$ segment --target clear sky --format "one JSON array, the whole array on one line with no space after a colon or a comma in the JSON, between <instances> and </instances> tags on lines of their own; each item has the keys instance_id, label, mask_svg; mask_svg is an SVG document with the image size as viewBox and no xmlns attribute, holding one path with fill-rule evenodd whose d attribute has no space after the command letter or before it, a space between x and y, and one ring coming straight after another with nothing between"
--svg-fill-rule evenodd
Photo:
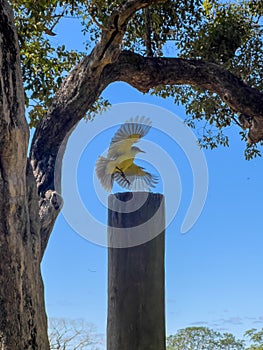
<instances>
[{"instance_id":1,"label":"clear sky","mask_svg":"<svg viewBox=\"0 0 263 350\"><path fill-rule=\"evenodd\" d=\"M159 145L167 157L168 167L162 165L166 172L173 166L179 170L173 186L170 182L167 190L175 194L175 208L178 204L178 211L166 231L166 320L167 334L174 334L178 329L195 325L204 325L220 331L232 332L239 337L244 331L252 327L259 328L263 327L263 285L262 268L263 264L262 205L262 158L247 162L243 157L244 145L239 139L238 127L230 127L227 132L230 136L230 147L217 149L213 151L204 151L209 176L207 197L203 210L194 226L185 235L180 232L193 192L193 178L190 164L186 156L175 141L154 128L155 117L153 117L153 128L147 136L145 145L148 149L144 159L148 167L147 156L151 156L149 142ZM94 324L99 333L105 333L107 309L107 248L87 239L94 236L93 227L87 220L86 230L87 234L86 239L79 235L68 222L67 213L62 213L57 220L42 263L42 269L45 286L46 306L49 317L83 319ZM65 153L73 157L72 167L75 172L77 187L80 197L90 214L106 226L107 209L99 201L101 191L93 178L94 165L98 155L105 151L116 128L106 129L105 116L99 116L103 132L96 134L94 138L87 136L86 145L81 154L75 153L74 134ZM103 94L113 105L121 103L136 102L136 109L142 103L152 104L157 112L162 106L164 115L174 114L175 121L171 118L170 127L172 131L178 117L183 120L185 114L183 108L175 105L171 99L163 100L159 98L142 94L124 83L115 83L108 87ZM76 20L68 20L57 28L57 35L54 39L55 43L63 42L72 48L81 48L83 40L79 33L79 28ZM65 206L72 208L72 213L78 214L80 210L70 192L68 173L64 173L63 177ZM85 127L80 125L74 133L80 135L83 127L95 128L97 124L87 123ZM133 112L123 108L123 122ZM161 191L166 184L161 181L157 191ZM152 169L160 173L158 166L154 163ZM147 109L146 104L141 114ZM105 194L101 194L105 201ZM169 209L173 204L169 202Z\"/></svg>"}]
</instances>

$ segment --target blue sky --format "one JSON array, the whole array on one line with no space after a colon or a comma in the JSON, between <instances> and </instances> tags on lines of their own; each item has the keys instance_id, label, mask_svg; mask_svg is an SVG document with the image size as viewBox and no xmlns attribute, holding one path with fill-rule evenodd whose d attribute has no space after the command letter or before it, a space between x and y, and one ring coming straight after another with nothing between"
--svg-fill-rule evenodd
<instances>
[{"instance_id":1,"label":"blue sky","mask_svg":"<svg viewBox=\"0 0 263 350\"><path fill-rule=\"evenodd\" d=\"M209 178L207 198L202 212L192 229L184 235L179 232L188 207L193 190L193 180L190 166L184 154L177 145L166 137L159 137L158 141L177 167L181 181L182 195L175 218L166 231L166 320L167 334L172 334L181 328L194 325L204 325L220 331L231 332L239 336L250 327L263 328L263 282L262 271L263 259L262 248L263 244L262 227L262 158L247 162L243 157L244 145L239 139L238 128L233 127L228 130L230 137L230 147L204 152L208 168ZM46 305L48 316L87 320L95 325L99 333L105 333L107 308L107 249L91 242L77 234L61 213L56 223L43 260L42 269L45 286ZM102 220L106 223L106 208L99 203L95 191L90 189L94 163L98 154L107 147L115 129L108 129L98 140L94 139L84 151L76 169L78 190L85 205ZM166 109L183 119L185 114L183 108L175 105L171 99L163 100L159 98L142 94L124 83L115 83L108 87L102 95L113 104L132 102L152 104ZM69 20L57 27L56 43L65 42L69 47L81 49L83 39L79 33L77 21ZM147 139L156 143L156 132L151 130ZM74 202L70 202L73 211L79 211ZM66 194L65 201L71 201L70 195ZM74 146L66 150L74 154ZM87 230L93 230L88 225ZM124 114L123 121L127 119Z\"/></svg>"}]
</instances>

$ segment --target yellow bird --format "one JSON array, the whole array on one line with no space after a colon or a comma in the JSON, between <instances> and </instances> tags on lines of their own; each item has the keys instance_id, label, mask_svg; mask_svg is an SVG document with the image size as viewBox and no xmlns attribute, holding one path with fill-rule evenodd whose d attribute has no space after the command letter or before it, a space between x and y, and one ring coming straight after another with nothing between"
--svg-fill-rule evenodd
<instances>
[{"instance_id":1,"label":"yellow bird","mask_svg":"<svg viewBox=\"0 0 263 350\"><path fill-rule=\"evenodd\" d=\"M112 139L108 150L107 157L99 156L95 168L97 176L104 188L108 191L112 190L114 180L121 186L128 189L137 189L141 190L150 189L151 187L155 187L158 181L157 177L144 170L144 168L139 166L134 163L134 158L138 152L146 153L138 147L132 145L137 142L146 135L151 127L151 123L149 118L141 117L140 119L138 116L125 122L118 130Z\"/></svg>"}]
</instances>

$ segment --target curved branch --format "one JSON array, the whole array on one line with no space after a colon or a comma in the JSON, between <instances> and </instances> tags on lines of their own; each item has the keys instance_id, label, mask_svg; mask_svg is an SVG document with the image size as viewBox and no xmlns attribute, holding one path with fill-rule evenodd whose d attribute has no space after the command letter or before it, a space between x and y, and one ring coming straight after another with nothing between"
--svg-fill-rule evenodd
<instances>
[{"instance_id":1,"label":"curved branch","mask_svg":"<svg viewBox=\"0 0 263 350\"><path fill-rule=\"evenodd\" d=\"M30 158L40 197L40 211L42 227L43 242L47 242L50 231L62 205L62 201L59 195L60 189L60 180L61 162L68 137L74 128L108 85L115 81L123 81L146 93L151 88L163 85L186 84L202 87L218 94L231 108L245 116L250 116L243 125L245 127L249 126L249 136L252 143L263 139L263 94L247 85L239 79L218 65L197 60L187 60L175 58L162 58L144 57L128 51L121 52L120 46L128 21L137 10L156 3L164 2L164 0L127 0L118 10L113 13L108 22L108 29L103 30L101 39L89 56L85 57L69 75L55 97L47 114L37 127L31 146ZM57 164L56 173L57 179L55 179L55 168ZM58 185L55 189L55 180Z\"/></svg>"},{"instance_id":2,"label":"curved branch","mask_svg":"<svg viewBox=\"0 0 263 350\"><path fill-rule=\"evenodd\" d=\"M167 0L127 0L109 17L108 24L108 28L102 31L101 39L92 51L90 55L85 57L73 71L69 75L57 93L47 114L41 121L37 127L31 146L30 157L40 193L43 198L45 197L45 192L51 189L54 189L53 178L55 160L60 146L67 135L71 130L85 114L108 84L100 80L101 75L104 68L117 60L121 51L120 45L129 20L136 11L152 4L165 2Z\"/></svg>"},{"instance_id":3,"label":"curved branch","mask_svg":"<svg viewBox=\"0 0 263 350\"><path fill-rule=\"evenodd\" d=\"M105 77L111 75L112 79L126 82L142 92L147 92L152 88L159 86L170 85L189 85L201 87L215 93L235 111L247 117L246 122L242 125L246 128L249 127L249 136L250 142L255 143L263 139L263 93L249 86L231 73L215 63L206 62L198 60L189 60L177 58L155 58L143 57L129 51L123 51L117 62L109 66L105 67L104 73Z\"/></svg>"},{"instance_id":4,"label":"curved branch","mask_svg":"<svg viewBox=\"0 0 263 350\"><path fill-rule=\"evenodd\" d=\"M77 124L83 117L109 83L100 79L105 66L116 61L121 51L121 43L129 20L135 12L140 9L156 3L161 3L167 0L126 0L108 19L107 29L102 29L101 39L92 51L90 55L85 57L73 71L69 75L57 93L47 114L40 122L36 129L31 145L30 156L30 160L40 196L40 218L41 216L43 242L47 242L51 230L62 205L62 201L58 193L55 188L55 167L56 169L56 183L60 184L61 161L64 151L60 147L65 144L69 135Z\"/></svg>"}]
</instances>

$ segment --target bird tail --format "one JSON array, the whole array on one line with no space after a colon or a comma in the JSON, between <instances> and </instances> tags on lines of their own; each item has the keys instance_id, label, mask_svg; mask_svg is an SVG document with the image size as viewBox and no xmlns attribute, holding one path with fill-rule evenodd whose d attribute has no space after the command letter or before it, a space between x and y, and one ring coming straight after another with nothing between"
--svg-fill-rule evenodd
<instances>
[{"instance_id":1,"label":"bird tail","mask_svg":"<svg viewBox=\"0 0 263 350\"><path fill-rule=\"evenodd\" d=\"M107 166L110 160L107 158L100 156L99 157L95 166L95 170L98 178L105 189L106 190L110 192L111 191L113 186L114 176L113 174L108 174L106 170L107 170Z\"/></svg>"}]
</instances>

